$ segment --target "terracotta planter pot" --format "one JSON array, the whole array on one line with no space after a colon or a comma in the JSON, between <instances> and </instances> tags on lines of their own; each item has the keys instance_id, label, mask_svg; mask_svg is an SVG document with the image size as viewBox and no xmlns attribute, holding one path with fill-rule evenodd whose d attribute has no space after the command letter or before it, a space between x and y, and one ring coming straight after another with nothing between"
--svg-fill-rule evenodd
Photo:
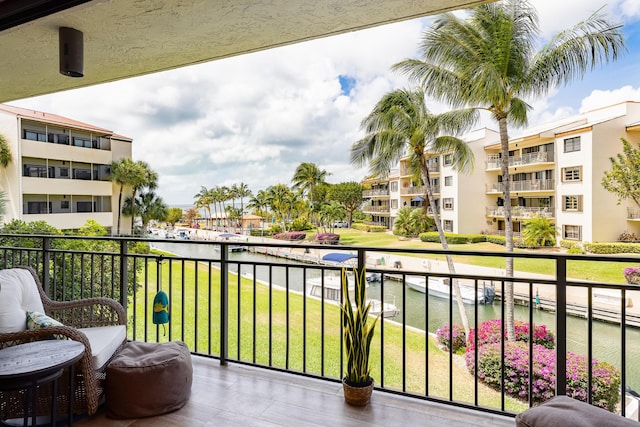
<instances>
[{"instance_id":1,"label":"terracotta planter pot","mask_svg":"<svg viewBox=\"0 0 640 427\"><path fill-rule=\"evenodd\" d=\"M365 406L369 403L374 386L374 382L372 379L370 384L368 385L357 387L347 384L343 378L343 389L345 401L347 403L354 406Z\"/></svg>"}]
</instances>

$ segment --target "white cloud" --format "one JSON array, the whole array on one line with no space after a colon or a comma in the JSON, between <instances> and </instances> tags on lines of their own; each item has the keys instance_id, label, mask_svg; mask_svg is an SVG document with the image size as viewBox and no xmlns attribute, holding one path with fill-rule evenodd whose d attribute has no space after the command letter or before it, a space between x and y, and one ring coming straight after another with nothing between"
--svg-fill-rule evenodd
<instances>
[{"instance_id":1,"label":"white cloud","mask_svg":"<svg viewBox=\"0 0 640 427\"><path fill-rule=\"evenodd\" d=\"M593 90L590 95L583 99L580 108L580 112L584 112L594 110L605 106L614 104L625 101L640 101L640 88L634 88L631 86L625 86L618 89L606 91L604 90Z\"/></svg>"}]
</instances>

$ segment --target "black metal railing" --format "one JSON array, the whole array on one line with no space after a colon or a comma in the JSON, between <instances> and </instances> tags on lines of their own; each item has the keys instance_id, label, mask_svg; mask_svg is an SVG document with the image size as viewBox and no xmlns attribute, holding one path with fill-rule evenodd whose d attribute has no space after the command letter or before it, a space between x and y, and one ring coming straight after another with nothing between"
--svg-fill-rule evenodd
<instances>
[{"instance_id":1,"label":"black metal railing","mask_svg":"<svg viewBox=\"0 0 640 427\"><path fill-rule=\"evenodd\" d=\"M638 264L640 258L519 252L511 254L517 264L537 261L546 274L521 273L515 278L506 278L502 271L506 253L312 245L283 245L246 237L236 241L177 241L96 237L0 235L0 269L25 264L36 268L48 293L57 301L96 296L117 298L126 308L128 316L128 339L158 342L172 340L184 340L194 354L219 359L221 363L241 363L339 382L344 365L338 301L330 301L331 292L343 265L322 260L320 256L330 251L353 255L353 266L379 276L369 287L369 296L379 301L382 313L372 353L373 375L379 390L500 414L513 415L537 403L534 364L528 361L527 386L519 398L510 397L505 361L509 348L501 338L499 368L502 381L492 389L479 380L479 333L475 334L473 350L465 358L473 360L470 368L458 366L465 356L435 347L434 333L441 325L459 323L458 307L451 292L438 295L429 280L444 284L457 280L467 292L466 311L473 329L486 319L507 319L506 306L502 302L510 282L514 284L515 317L531 325L544 323L555 332L555 394L567 394L572 373L567 371L569 343L575 348L576 336L585 336L579 347L588 367L603 356L619 371L619 403L613 406L625 417L633 410L627 403L626 387L640 389L638 374L640 311L628 305L640 299L637 285L570 279L567 271L590 271L587 266L625 267ZM161 288L169 295L171 319L166 327L152 324L153 296ZM594 403L595 367L587 370L586 401ZM537 357L533 327L525 337L529 361ZM458 273L448 272L442 259L445 254L457 257ZM482 305L488 288L495 292L497 303ZM488 267L463 268L470 256ZM167 253L147 253L139 247L147 243ZM606 357L595 345L605 339ZM422 283L429 284L424 293L414 291ZM507 331L502 320L501 337ZM394 305L397 315L389 316Z\"/></svg>"}]
</instances>

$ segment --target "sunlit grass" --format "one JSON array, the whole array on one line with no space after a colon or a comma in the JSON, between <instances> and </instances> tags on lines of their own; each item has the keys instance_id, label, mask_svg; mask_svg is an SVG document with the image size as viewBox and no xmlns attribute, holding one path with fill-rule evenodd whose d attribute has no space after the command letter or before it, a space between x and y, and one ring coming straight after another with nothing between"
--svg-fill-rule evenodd
<instances>
[{"instance_id":1,"label":"sunlit grass","mask_svg":"<svg viewBox=\"0 0 640 427\"><path fill-rule=\"evenodd\" d=\"M339 307L298 293L282 291L229 273L228 340L228 358L241 360L337 378L341 378L340 357L341 343ZM152 324L152 301L158 289L155 262L149 262L147 269L148 290L141 286L136 294L136 302L129 301L129 337L138 340L157 341L184 340L193 351L216 356L220 354L220 271L212 268L210 277L208 264L165 260L162 264L162 289L169 295L171 319L165 336L163 327ZM420 331L407 329L405 333L405 372L403 372L402 329L400 325L385 320L384 325L384 351L381 350L382 323L378 325L372 349L372 376L386 387L420 395L426 395L427 371L429 395L449 399L449 355L438 348L433 338ZM454 363L452 367L454 388L452 394L454 400L474 403L474 379L460 364ZM500 409L500 394L479 383L479 404ZM507 410L518 412L526 409L526 405L506 397L505 402ZM427 354L429 370L425 369ZM132 318L135 312L135 332Z\"/></svg>"}]
</instances>

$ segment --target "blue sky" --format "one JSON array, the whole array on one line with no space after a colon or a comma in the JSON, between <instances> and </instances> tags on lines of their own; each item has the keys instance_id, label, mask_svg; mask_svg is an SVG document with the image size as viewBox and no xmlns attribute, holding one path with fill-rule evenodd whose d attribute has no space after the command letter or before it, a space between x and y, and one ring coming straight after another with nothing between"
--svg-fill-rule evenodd
<instances>
[{"instance_id":1,"label":"blue sky","mask_svg":"<svg viewBox=\"0 0 640 427\"><path fill-rule=\"evenodd\" d=\"M302 162L315 162L330 173L329 182L359 180L367 173L366 169L356 169L349 164L349 147L361 136L359 126L362 119L387 91L408 86L404 78L389 71L390 66L403 59L416 56L421 32L429 26L430 18L422 18L242 56L97 86L17 101L11 104L62 115L110 129L133 139L133 159L147 161L160 175L159 193L169 205L190 204L202 185L209 187L244 182L254 191L279 183L289 184L296 166ZM640 0L609 0L605 9L613 21L622 23L628 50L620 60L588 74L585 79L554 91L545 98L532 101L534 108L529 117L532 126L624 100L640 100ZM531 0L539 14L542 40L588 16L603 5L603 0ZM443 111L445 106L435 103L428 105L432 111Z\"/></svg>"}]
</instances>

